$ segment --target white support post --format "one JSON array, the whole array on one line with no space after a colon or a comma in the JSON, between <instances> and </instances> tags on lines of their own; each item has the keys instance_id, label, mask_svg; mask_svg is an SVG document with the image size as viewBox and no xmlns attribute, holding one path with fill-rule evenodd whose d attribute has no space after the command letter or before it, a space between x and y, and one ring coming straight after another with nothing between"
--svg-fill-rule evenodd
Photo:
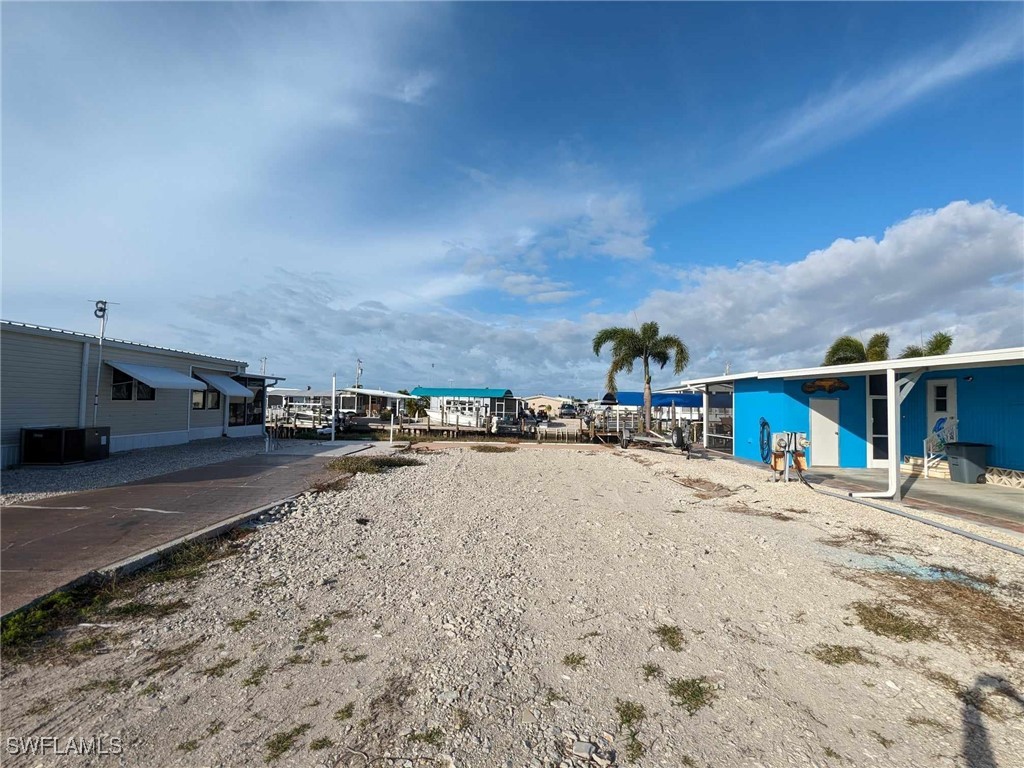
<instances>
[{"instance_id":1,"label":"white support post","mask_svg":"<svg viewBox=\"0 0 1024 768\"><path fill-rule=\"evenodd\" d=\"M702 392L702 407L703 429L702 440L703 446L706 450L708 447L709 415L709 404L710 400L708 388L706 384Z\"/></svg>"},{"instance_id":2,"label":"white support post","mask_svg":"<svg viewBox=\"0 0 1024 768\"><path fill-rule=\"evenodd\" d=\"M900 442L900 412L901 398L897 383L895 369L889 368L886 372L886 381L888 464L888 485L885 491L877 492L864 492L850 493L850 497L863 498L890 498L897 502L901 501Z\"/></svg>"},{"instance_id":3,"label":"white support post","mask_svg":"<svg viewBox=\"0 0 1024 768\"><path fill-rule=\"evenodd\" d=\"M336 373L332 374L331 399L331 424L330 441L335 442L336 420L336 405L337 401L336 378Z\"/></svg>"}]
</instances>

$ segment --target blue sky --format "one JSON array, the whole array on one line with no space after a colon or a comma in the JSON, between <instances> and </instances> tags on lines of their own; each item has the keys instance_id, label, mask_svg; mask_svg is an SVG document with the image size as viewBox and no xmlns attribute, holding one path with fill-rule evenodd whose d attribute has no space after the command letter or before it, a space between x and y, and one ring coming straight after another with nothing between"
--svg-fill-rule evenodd
<instances>
[{"instance_id":1,"label":"blue sky","mask_svg":"<svg viewBox=\"0 0 1024 768\"><path fill-rule=\"evenodd\" d=\"M1024 344L1024 6L1017 4L340 4L3 4L3 316L7 319L92 331L89 298L112 300L111 336L259 361L299 386L349 375L361 357L367 385L393 388L447 383L595 396L608 361L594 358L588 343L598 328L654 320L689 343L692 361L685 376L818 363L832 338L888 330L896 349L938 329L953 332L957 351Z\"/></svg>"}]
</instances>

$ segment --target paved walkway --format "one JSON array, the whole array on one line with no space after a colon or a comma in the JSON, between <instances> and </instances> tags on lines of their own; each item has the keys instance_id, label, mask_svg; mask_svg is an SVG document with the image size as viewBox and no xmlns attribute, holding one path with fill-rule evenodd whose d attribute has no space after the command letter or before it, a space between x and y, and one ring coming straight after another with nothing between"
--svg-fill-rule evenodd
<instances>
[{"instance_id":1,"label":"paved walkway","mask_svg":"<svg viewBox=\"0 0 1024 768\"><path fill-rule=\"evenodd\" d=\"M290 440L276 453L250 456L168 474L121 486L52 497L0 509L0 613L5 614L89 573L229 519L306 490L329 458L371 448L373 443L324 443L320 445Z\"/></svg>"}]
</instances>

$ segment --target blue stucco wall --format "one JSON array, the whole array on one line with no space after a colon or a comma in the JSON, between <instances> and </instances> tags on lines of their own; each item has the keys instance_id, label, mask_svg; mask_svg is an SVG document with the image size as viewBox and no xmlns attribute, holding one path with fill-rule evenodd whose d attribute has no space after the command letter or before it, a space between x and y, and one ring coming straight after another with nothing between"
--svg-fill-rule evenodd
<instances>
[{"instance_id":1,"label":"blue stucco wall","mask_svg":"<svg viewBox=\"0 0 1024 768\"><path fill-rule=\"evenodd\" d=\"M839 453L840 467L866 467L866 379L862 376L842 378L851 388L834 394L818 393L809 396L800 389L804 381L789 381L778 379L752 380L740 380L735 383L734 415L735 455L754 460L760 460L759 435L760 417L767 419L773 432L794 431L810 433L810 401L813 397L839 400ZM808 460L814 465L813 443L808 452Z\"/></svg>"},{"instance_id":2,"label":"blue stucco wall","mask_svg":"<svg viewBox=\"0 0 1024 768\"><path fill-rule=\"evenodd\" d=\"M922 456L922 442L927 433L927 379L956 379L959 440L992 444L987 459L989 466L1019 470L1024 470L1024 364L986 368L960 369L923 374L901 407L901 451L903 455Z\"/></svg>"}]
</instances>

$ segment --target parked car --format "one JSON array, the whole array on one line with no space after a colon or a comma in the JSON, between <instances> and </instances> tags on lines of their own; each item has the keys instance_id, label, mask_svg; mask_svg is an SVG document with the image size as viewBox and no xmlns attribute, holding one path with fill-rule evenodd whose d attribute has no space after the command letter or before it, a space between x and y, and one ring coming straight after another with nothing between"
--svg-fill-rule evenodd
<instances>
[{"instance_id":1,"label":"parked car","mask_svg":"<svg viewBox=\"0 0 1024 768\"><path fill-rule=\"evenodd\" d=\"M574 405L570 404L563 404L559 410L559 418L577 418L577 411Z\"/></svg>"}]
</instances>

